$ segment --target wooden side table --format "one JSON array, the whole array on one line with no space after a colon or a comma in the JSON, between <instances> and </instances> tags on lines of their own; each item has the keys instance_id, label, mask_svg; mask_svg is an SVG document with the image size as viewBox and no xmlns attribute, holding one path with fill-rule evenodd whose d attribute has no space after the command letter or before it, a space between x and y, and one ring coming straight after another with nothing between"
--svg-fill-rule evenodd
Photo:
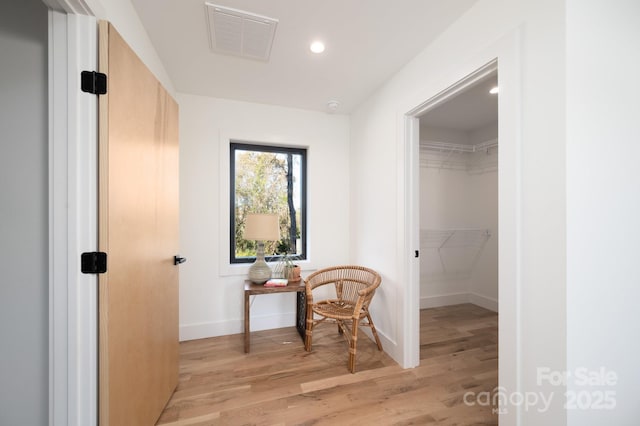
<instances>
[{"instance_id":1,"label":"wooden side table","mask_svg":"<svg viewBox=\"0 0 640 426\"><path fill-rule=\"evenodd\" d=\"M244 284L244 349L245 353L249 353L250 349L250 296L254 295L288 293L293 292L297 293L296 328L304 341L305 336L306 320L305 316L306 308L306 297L304 279L297 283L292 283L284 287L266 287L261 284L255 284L250 281L246 280Z\"/></svg>"}]
</instances>

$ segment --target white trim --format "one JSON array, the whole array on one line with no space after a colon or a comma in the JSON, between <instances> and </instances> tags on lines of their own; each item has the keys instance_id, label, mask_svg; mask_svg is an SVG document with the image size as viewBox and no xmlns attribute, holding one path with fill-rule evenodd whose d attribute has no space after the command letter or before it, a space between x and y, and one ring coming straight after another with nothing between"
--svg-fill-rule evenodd
<instances>
[{"instance_id":1,"label":"white trim","mask_svg":"<svg viewBox=\"0 0 640 426\"><path fill-rule=\"evenodd\" d=\"M419 283L419 258L415 256L415 252L420 250L419 232L414 232L415 227L419 228L419 181L414 177L419 176L419 120L415 117L403 113L398 118L398 129L399 133L398 139L404 142L398 145L399 170L404 170L399 174L398 189L398 226L397 230L398 240L398 283ZM420 291L419 285L403 285L402 292L397 299L398 320L400 325L399 329L406 331L398 334L401 364L403 368L412 368L420 365L420 321L419 317ZM398 360L397 354L394 359Z\"/></svg>"},{"instance_id":2,"label":"white trim","mask_svg":"<svg viewBox=\"0 0 640 426\"><path fill-rule=\"evenodd\" d=\"M49 425L62 425L67 423L68 365L68 329L67 325L68 275L68 244L69 236L66 205L68 197L67 170L67 141L68 137L67 120L67 15L59 12L49 11L48 15L49 37L49 90L49 278Z\"/></svg>"},{"instance_id":3,"label":"white trim","mask_svg":"<svg viewBox=\"0 0 640 426\"><path fill-rule=\"evenodd\" d=\"M414 194L419 184L419 173L415 172L407 178L407 171L413 168L418 156L416 130L418 116L446 101L450 97L497 69L499 63L498 83L501 89L499 100L499 131L500 137L499 168L499 303L501 310L499 318L499 386L513 393L519 392L521 387L521 342L520 294L521 280L520 268L522 255L521 240L521 164L520 160L521 132L521 106L522 102L520 60L521 30L517 29L484 52L466 63L467 76L444 72L440 91L417 92L413 94L405 109L400 111L405 117L401 132L404 150L398 157L400 170L404 170L400 193ZM409 282L403 292L398 330L404 330L403 366L408 367L415 363L420 331L415 319L419 317L419 297L414 297L420 288L419 274L408 273L409 277L402 276L400 282ZM399 229L399 271L412 271L414 267L413 251L420 246L409 243L419 234L418 206L407 196L399 195L399 220L410 221ZM500 415L500 422L506 424L520 424L521 406Z\"/></svg>"},{"instance_id":4,"label":"white trim","mask_svg":"<svg viewBox=\"0 0 640 426\"><path fill-rule=\"evenodd\" d=\"M96 276L80 274L79 256L81 252L95 250L97 246L97 104L96 97L80 91L80 70L94 69L97 61L96 21L93 17L50 11L49 16L49 173L50 269L49 296L50 304L49 425L95 425L97 421L97 282Z\"/></svg>"},{"instance_id":5,"label":"white trim","mask_svg":"<svg viewBox=\"0 0 640 426\"><path fill-rule=\"evenodd\" d=\"M419 116L436 107L497 70L497 61L493 60L477 69L462 79L449 85L443 90L430 96L426 95L426 99L402 114L404 126L399 126L401 134L399 139L404 141L403 150L398 156L402 162L399 166L404 171L398 192L399 196L398 206L401 211L398 215L400 223L398 233L400 242L398 263L400 274L404 271L409 271L406 277L399 277L400 282L407 282L412 284L405 286L399 311L402 315L401 322L405 331L402 345L403 351L402 364L404 368L409 368L419 365L420 328L419 323L420 296L419 275L419 263L413 252L420 249L419 237L420 233L419 214L419 168L420 146L419 135Z\"/></svg>"},{"instance_id":6,"label":"white trim","mask_svg":"<svg viewBox=\"0 0 640 426\"><path fill-rule=\"evenodd\" d=\"M498 300L475 293L469 293L469 303L471 303L484 308L490 310L494 312L498 312L499 303Z\"/></svg>"},{"instance_id":7,"label":"white trim","mask_svg":"<svg viewBox=\"0 0 640 426\"><path fill-rule=\"evenodd\" d=\"M521 49L521 30L517 29L509 36L504 39L499 47L499 64L498 83L501 90L498 103L499 113L499 137L500 141L498 179L499 204L498 208L499 222L498 250L499 268L499 276L498 297L500 309L499 322L499 386L513 393L521 393L521 370L521 331L522 327L521 312L521 269L523 252L521 240L522 230L522 210L521 192L522 188L521 163L522 130L521 107L523 102L521 90L522 86L520 49ZM521 424L522 407L517 407L499 415L499 422L503 424Z\"/></svg>"},{"instance_id":8,"label":"white trim","mask_svg":"<svg viewBox=\"0 0 640 426\"><path fill-rule=\"evenodd\" d=\"M411 284L403 287L403 294L399 297L398 306L400 329L405 330L401 338L401 363L404 368L412 368L420 364L420 338L419 311L420 307L419 260L413 253L420 249L419 234L419 165L420 149L418 116L438 106L483 78L496 71L498 62L494 60L479 67L469 75L448 85L438 93L426 95L421 102L400 113L398 118L399 140L404 142L398 145L399 170L404 170L399 176L398 199L398 259L399 282L406 282Z\"/></svg>"},{"instance_id":9,"label":"white trim","mask_svg":"<svg viewBox=\"0 0 640 426\"><path fill-rule=\"evenodd\" d=\"M51 10L69 14L73 14L92 15L91 10L86 1L82 0L42 0Z\"/></svg>"},{"instance_id":10,"label":"white trim","mask_svg":"<svg viewBox=\"0 0 640 426\"><path fill-rule=\"evenodd\" d=\"M469 303L476 305L494 312L498 312L498 300L474 293L470 292L471 293L454 293L442 295L422 297L420 299L420 309L426 309L438 307Z\"/></svg>"},{"instance_id":11,"label":"white trim","mask_svg":"<svg viewBox=\"0 0 640 426\"><path fill-rule=\"evenodd\" d=\"M179 339L183 341L222 336L244 333L244 320L241 319L186 324L180 326ZM250 324L251 326L251 332L289 327L295 326L296 311L290 312L283 312L266 315L252 315ZM239 338L238 342L242 341Z\"/></svg>"},{"instance_id":12,"label":"white trim","mask_svg":"<svg viewBox=\"0 0 640 426\"><path fill-rule=\"evenodd\" d=\"M418 105L414 108L405 114L412 117L417 117L426 113L431 110L432 110L446 102L465 90L471 87L488 76L497 71L498 67L496 58L494 59L451 86L445 89Z\"/></svg>"},{"instance_id":13,"label":"white trim","mask_svg":"<svg viewBox=\"0 0 640 426\"><path fill-rule=\"evenodd\" d=\"M269 134L244 130L221 130L219 140L219 215L218 234L219 254L219 273L221 277L246 277L251 264L231 264L229 258L229 250L231 242L229 229L230 219L230 211L229 207L230 199L230 144L234 141L240 141L252 144L270 146L307 149L307 168L311 149L308 145L302 145L288 142L297 138L285 135L274 136ZM295 262L300 265L303 271L317 269L312 262L312 252L311 248L312 234L307 226L307 259ZM276 263L268 263L273 267ZM309 188L309 181L306 186Z\"/></svg>"},{"instance_id":14,"label":"white trim","mask_svg":"<svg viewBox=\"0 0 640 426\"><path fill-rule=\"evenodd\" d=\"M438 307L454 305L466 303L470 303L469 293L451 293L453 294L440 295L436 296L420 297L420 309L426 309Z\"/></svg>"}]
</instances>

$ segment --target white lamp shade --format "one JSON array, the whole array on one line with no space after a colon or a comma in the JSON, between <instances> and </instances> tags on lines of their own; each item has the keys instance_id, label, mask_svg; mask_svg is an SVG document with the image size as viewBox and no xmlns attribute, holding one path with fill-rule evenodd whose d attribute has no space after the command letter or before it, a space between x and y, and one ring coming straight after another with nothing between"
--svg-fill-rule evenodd
<instances>
[{"instance_id":1,"label":"white lamp shade","mask_svg":"<svg viewBox=\"0 0 640 426\"><path fill-rule=\"evenodd\" d=\"M245 240L271 241L276 241L280 239L279 228L279 218L277 214L247 214L245 226L244 235L243 234Z\"/></svg>"}]
</instances>

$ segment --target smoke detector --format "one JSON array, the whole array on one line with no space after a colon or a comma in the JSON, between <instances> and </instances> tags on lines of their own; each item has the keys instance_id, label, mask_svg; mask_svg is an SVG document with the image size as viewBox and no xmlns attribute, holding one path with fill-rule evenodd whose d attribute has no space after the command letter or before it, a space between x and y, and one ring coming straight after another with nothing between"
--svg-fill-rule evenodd
<instances>
[{"instance_id":1,"label":"smoke detector","mask_svg":"<svg viewBox=\"0 0 640 426\"><path fill-rule=\"evenodd\" d=\"M210 47L212 51L268 62L278 21L279 20L248 12L206 2L205 6L209 32Z\"/></svg>"},{"instance_id":2,"label":"smoke detector","mask_svg":"<svg viewBox=\"0 0 640 426\"><path fill-rule=\"evenodd\" d=\"M329 112L334 112L339 108L340 104L340 102L336 100L331 100L327 102L327 108Z\"/></svg>"}]
</instances>

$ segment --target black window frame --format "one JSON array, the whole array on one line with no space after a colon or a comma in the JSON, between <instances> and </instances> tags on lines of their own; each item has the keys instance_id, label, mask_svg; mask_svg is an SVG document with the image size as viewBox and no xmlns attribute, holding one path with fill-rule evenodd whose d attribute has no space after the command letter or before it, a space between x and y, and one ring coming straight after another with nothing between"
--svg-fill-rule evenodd
<instances>
[{"instance_id":1,"label":"black window frame","mask_svg":"<svg viewBox=\"0 0 640 426\"><path fill-rule=\"evenodd\" d=\"M302 250L300 254L296 255L297 260L307 260L307 153L307 149L303 148L261 144L232 140L230 143L230 184L229 217L230 223L229 230L230 246L229 248L230 264L239 264L254 263L256 256L246 257L236 257L235 222L235 161L236 151L251 151L284 154L295 154L301 156L301 210L302 208L300 229ZM264 256L267 262L278 261L282 256L276 255Z\"/></svg>"}]
</instances>

